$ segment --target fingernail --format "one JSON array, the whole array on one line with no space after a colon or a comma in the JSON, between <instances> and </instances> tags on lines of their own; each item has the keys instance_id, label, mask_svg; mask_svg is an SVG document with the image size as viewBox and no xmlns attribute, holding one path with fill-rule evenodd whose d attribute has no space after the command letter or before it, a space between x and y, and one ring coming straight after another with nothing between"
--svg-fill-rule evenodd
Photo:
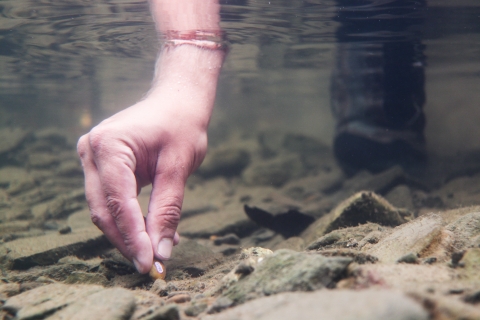
<instances>
[{"instance_id":1,"label":"fingernail","mask_svg":"<svg viewBox=\"0 0 480 320\"><path fill-rule=\"evenodd\" d=\"M162 259L169 259L171 255L173 244L173 240L169 238L165 238L161 239L158 245L158 253Z\"/></svg>"},{"instance_id":2,"label":"fingernail","mask_svg":"<svg viewBox=\"0 0 480 320\"><path fill-rule=\"evenodd\" d=\"M133 257L133 262L135 267L138 272L141 272L140 268L141 266L139 262L134 258Z\"/></svg>"}]
</instances>

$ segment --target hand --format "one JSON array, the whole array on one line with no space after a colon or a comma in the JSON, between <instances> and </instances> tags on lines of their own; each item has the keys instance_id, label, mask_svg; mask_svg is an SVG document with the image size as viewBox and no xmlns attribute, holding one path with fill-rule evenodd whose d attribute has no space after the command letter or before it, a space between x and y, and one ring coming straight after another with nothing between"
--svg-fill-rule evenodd
<instances>
[{"instance_id":1,"label":"hand","mask_svg":"<svg viewBox=\"0 0 480 320\"><path fill-rule=\"evenodd\" d=\"M92 221L125 256L133 261L138 271L144 274L150 270L154 256L161 259L170 259L172 245L178 241L176 230L179 221L186 179L201 163L205 155L207 146L207 126L210 112L203 104L212 102L207 102L203 99L185 99L190 95L196 96L199 88L184 86L181 92L173 86L162 86L144 100L104 121L79 139L78 150L84 168L86 196L91 212ZM144 220L137 198L141 187L153 183L147 218Z\"/></svg>"}]
</instances>

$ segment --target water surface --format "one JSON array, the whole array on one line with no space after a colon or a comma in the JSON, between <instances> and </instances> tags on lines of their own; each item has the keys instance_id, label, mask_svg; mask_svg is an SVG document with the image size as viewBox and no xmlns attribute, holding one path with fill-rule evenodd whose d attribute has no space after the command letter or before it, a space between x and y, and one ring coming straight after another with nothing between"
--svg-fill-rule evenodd
<instances>
[{"instance_id":1,"label":"water surface","mask_svg":"<svg viewBox=\"0 0 480 320\"><path fill-rule=\"evenodd\" d=\"M138 101L149 86L158 43L146 1L51 1L13 0L0 2L0 125L15 125L38 127L55 125L68 128L80 134L102 119ZM339 27L337 1L270 1L224 0L221 5L222 24L232 46L224 66L219 87L216 111L212 121L212 143L220 127L238 128L247 132L271 127L310 135L331 145L335 125L330 112L330 76L334 64L337 41L335 33ZM434 153L451 154L480 147L480 142L477 121L480 117L477 105L480 100L480 5L474 0L452 1L430 1L423 12L424 20L419 30L426 58L426 137L429 150Z\"/></svg>"}]
</instances>

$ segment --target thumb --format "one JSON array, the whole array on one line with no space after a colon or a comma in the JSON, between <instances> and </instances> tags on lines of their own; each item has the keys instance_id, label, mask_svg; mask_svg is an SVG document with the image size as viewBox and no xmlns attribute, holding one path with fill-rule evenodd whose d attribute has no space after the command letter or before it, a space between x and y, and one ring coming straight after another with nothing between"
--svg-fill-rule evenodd
<instances>
[{"instance_id":1,"label":"thumb","mask_svg":"<svg viewBox=\"0 0 480 320\"><path fill-rule=\"evenodd\" d=\"M161 170L154 178L146 224L146 230L151 240L154 255L161 260L167 260L170 258L174 242L178 242L178 235L175 240L175 235L178 224L180 220L182 202L183 200L185 183L187 175L184 171L184 167L180 166L179 168L173 168Z\"/></svg>"}]
</instances>

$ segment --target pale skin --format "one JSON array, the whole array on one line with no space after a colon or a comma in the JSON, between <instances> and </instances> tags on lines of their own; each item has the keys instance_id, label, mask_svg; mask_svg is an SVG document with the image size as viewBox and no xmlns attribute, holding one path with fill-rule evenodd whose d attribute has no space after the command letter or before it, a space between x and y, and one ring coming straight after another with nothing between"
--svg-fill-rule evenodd
<instances>
[{"instance_id":1,"label":"pale skin","mask_svg":"<svg viewBox=\"0 0 480 320\"><path fill-rule=\"evenodd\" d=\"M160 51L155 68L155 76L151 89L143 100L103 121L79 139L77 149L85 172L85 191L93 222L122 254L133 262L140 273L147 273L151 268L154 257L161 260L169 260L173 246L179 238L176 232L180 217L186 179L201 163L207 150L207 129L213 107L218 77L225 53L220 50L211 50L187 44L173 47L165 47ZM198 30L219 31L219 6L216 0L151 0L150 5L157 31L162 34L169 30L181 31ZM137 199L140 189L152 182L152 190L147 214L145 220Z\"/></svg>"}]
</instances>

